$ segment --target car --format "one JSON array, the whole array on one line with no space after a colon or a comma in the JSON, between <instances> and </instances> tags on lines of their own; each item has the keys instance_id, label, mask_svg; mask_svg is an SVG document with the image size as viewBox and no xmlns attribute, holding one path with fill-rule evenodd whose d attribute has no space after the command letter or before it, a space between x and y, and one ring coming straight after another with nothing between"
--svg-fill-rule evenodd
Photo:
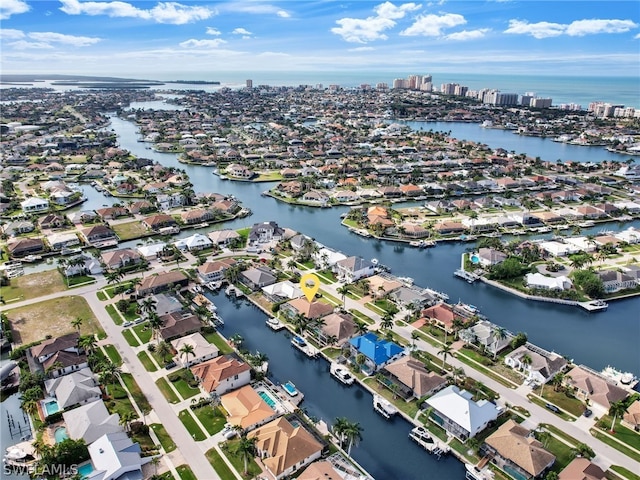
<instances>
[{"instance_id":1,"label":"car","mask_svg":"<svg viewBox=\"0 0 640 480\"><path fill-rule=\"evenodd\" d=\"M175 361L170 361L165 364L165 369L169 370L170 369L175 368L177 365Z\"/></svg>"},{"instance_id":2,"label":"car","mask_svg":"<svg viewBox=\"0 0 640 480\"><path fill-rule=\"evenodd\" d=\"M230 439L236 436L237 434L236 429L235 431L234 427L229 424L225 424L225 425L221 432L224 438L229 439Z\"/></svg>"},{"instance_id":3,"label":"car","mask_svg":"<svg viewBox=\"0 0 640 480\"><path fill-rule=\"evenodd\" d=\"M139 318L134 321L134 324L139 324L144 322L145 320L146 319L141 317Z\"/></svg>"},{"instance_id":4,"label":"car","mask_svg":"<svg viewBox=\"0 0 640 480\"><path fill-rule=\"evenodd\" d=\"M122 324L123 327L129 327L135 324L131 321L127 321Z\"/></svg>"},{"instance_id":5,"label":"car","mask_svg":"<svg viewBox=\"0 0 640 480\"><path fill-rule=\"evenodd\" d=\"M592 410L588 408L583 412L583 416L588 418L589 417L593 414Z\"/></svg>"},{"instance_id":6,"label":"car","mask_svg":"<svg viewBox=\"0 0 640 480\"><path fill-rule=\"evenodd\" d=\"M560 413L560 409L554 405L550 404L551 403L546 403L545 407L550 410L554 412L555 413Z\"/></svg>"}]
</instances>

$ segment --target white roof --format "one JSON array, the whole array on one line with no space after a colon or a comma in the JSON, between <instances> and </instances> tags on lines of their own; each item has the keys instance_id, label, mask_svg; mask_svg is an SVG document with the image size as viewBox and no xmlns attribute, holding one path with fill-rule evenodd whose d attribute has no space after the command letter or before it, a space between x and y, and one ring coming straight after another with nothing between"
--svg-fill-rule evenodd
<instances>
[{"instance_id":1,"label":"white roof","mask_svg":"<svg viewBox=\"0 0 640 480\"><path fill-rule=\"evenodd\" d=\"M49 202L47 200L36 197L31 197L21 202L21 206L23 207L43 205L48 205Z\"/></svg>"},{"instance_id":2,"label":"white roof","mask_svg":"<svg viewBox=\"0 0 640 480\"><path fill-rule=\"evenodd\" d=\"M497 419L500 410L496 405L485 400L481 400L475 403L472 399L472 394L455 386L450 386L437 393L426 401L427 404L466 430L473 436L485 428L490 421Z\"/></svg>"},{"instance_id":3,"label":"white roof","mask_svg":"<svg viewBox=\"0 0 640 480\"><path fill-rule=\"evenodd\" d=\"M189 237L183 238L173 243L178 249L186 248L190 249L196 247L207 247L212 245L212 241L206 236L202 234L197 233Z\"/></svg>"},{"instance_id":4,"label":"white roof","mask_svg":"<svg viewBox=\"0 0 640 480\"><path fill-rule=\"evenodd\" d=\"M157 253L161 252L166 245L166 243L162 242L160 243L155 243L153 244L140 246L136 248L141 255L145 257L153 257L157 255Z\"/></svg>"},{"instance_id":5,"label":"white roof","mask_svg":"<svg viewBox=\"0 0 640 480\"><path fill-rule=\"evenodd\" d=\"M59 243L65 243L73 241L79 241L78 237L76 232L72 231L70 232L66 232L54 233L46 237L46 238L50 245L53 245Z\"/></svg>"},{"instance_id":6,"label":"white roof","mask_svg":"<svg viewBox=\"0 0 640 480\"><path fill-rule=\"evenodd\" d=\"M116 413L110 415L103 401L99 400L65 412L64 411L63 416L69 437L76 440L82 438L87 444L91 444L100 437L108 433L121 432L122 428L119 424L119 415Z\"/></svg>"},{"instance_id":7,"label":"white roof","mask_svg":"<svg viewBox=\"0 0 640 480\"><path fill-rule=\"evenodd\" d=\"M347 258L347 256L340 252L335 251L331 249L324 247L317 251L313 256L315 260L322 260L326 254L326 264L330 266L335 264L339 261L343 260Z\"/></svg>"},{"instance_id":8,"label":"white roof","mask_svg":"<svg viewBox=\"0 0 640 480\"><path fill-rule=\"evenodd\" d=\"M575 253L580 250L579 248L574 245L570 244L563 243L555 241L545 241L540 243L540 248L549 253L555 256L563 256L568 254Z\"/></svg>"},{"instance_id":9,"label":"white roof","mask_svg":"<svg viewBox=\"0 0 640 480\"><path fill-rule=\"evenodd\" d=\"M219 352L218 348L214 345L209 343L200 333L194 333L171 341L171 345L175 348L178 353L177 354L180 358L184 358L180 352L180 349L185 345L191 345L194 350L193 355L189 356L189 361L192 362L196 359L211 356L217 356Z\"/></svg>"},{"instance_id":10,"label":"white roof","mask_svg":"<svg viewBox=\"0 0 640 480\"><path fill-rule=\"evenodd\" d=\"M91 480L116 480L126 473L131 472L140 471L141 467L140 448L138 444L134 444L124 431L116 433L106 434L99 438L88 447L94 470L87 478ZM141 474L138 478L142 478Z\"/></svg>"},{"instance_id":11,"label":"white roof","mask_svg":"<svg viewBox=\"0 0 640 480\"><path fill-rule=\"evenodd\" d=\"M539 273L530 273L526 275L526 281L528 286L549 288L550 289L555 289L564 290L565 286L569 286L572 284L570 279L566 276L550 277L545 276Z\"/></svg>"},{"instance_id":12,"label":"white roof","mask_svg":"<svg viewBox=\"0 0 640 480\"><path fill-rule=\"evenodd\" d=\"M264 287L262 289L263 292L270 295L276 295L282 297L286 297L292 299L301 297L303 293L301 289L290 281L286 279L286 281L281 282Z\"/></svg>"},{"instance_id":13,"label":"white roof","mask_svg":"<svg viewBox=\"0 0 640 480\"><path fill-rule=\"evenodd\" d=\"M586 252L595 250L596 245L593 243L586 237L580 236L582 237L566 237L565 242L575 246L580 250L582 250Z\"/></svg>"}]
</instances>

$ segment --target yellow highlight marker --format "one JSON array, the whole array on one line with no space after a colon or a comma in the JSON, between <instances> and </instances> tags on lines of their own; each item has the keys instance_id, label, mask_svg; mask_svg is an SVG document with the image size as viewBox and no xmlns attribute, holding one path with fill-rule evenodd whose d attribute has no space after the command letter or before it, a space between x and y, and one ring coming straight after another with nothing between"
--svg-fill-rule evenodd
<instances>
[{"instance_id":1,"label":"yellow highlight marker","mask_svg":"<svg viewBox=\"0 0 640 480\"><path fill-rule=\"evenodd\" d=\"M320 287L320 282L317 276L313 273L309 273L301 277L300 282L300 287L308 301L311 303Z\"/></svg>"}]
</instances>

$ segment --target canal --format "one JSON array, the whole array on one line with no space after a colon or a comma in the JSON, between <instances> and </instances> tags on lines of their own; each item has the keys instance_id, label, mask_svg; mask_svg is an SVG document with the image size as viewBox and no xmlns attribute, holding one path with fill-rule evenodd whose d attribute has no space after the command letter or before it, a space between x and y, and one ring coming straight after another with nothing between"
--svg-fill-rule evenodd
<instances>
[{"instance_id":1,"label":"canal","mask_svg":"<svg viewBox=\"0 0 640 480\"><path fill-rule=\"evenodd\" d=\"M219 315L226 321L222 332L227 338L239 333L244 339L243 347L253 352L260 351L269 357L269 377L276 385L291 380L305 397L300 406L310 417L323 420L330 427L337 417L346 417L350 421L357 422L363 427L362 440L359 445L352 447L353 458L378 480L392 479L415 480L428 478L449 479L464 478L464 466L452 456L443 456L440 460L429 454L407 437L413 425L399 417L387 421L373 410L371 394L357 383L347 388L329 374L329 363L322 358L311 359L290 345L290 334L285 330L274 332L265 325L267 315L247 300L229 299L222 290L215 294L206 294L217 306Z\"/></svg>"}]
</instances>

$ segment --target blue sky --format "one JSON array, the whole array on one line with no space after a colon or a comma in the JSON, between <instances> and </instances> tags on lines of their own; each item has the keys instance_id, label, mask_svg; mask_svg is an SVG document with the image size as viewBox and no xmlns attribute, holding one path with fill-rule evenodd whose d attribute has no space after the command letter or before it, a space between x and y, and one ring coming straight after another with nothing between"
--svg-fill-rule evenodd
<instances>
[{"instance_id":1,"label":"blue sky","mask_svg":"<svg viewBox=\"0 0 640 480\"><path fill-rule=\"evenodd\" d=\"M162 79L175 78L177 72L194 77L203 72L230 71L367 71L404 72L427 73L448 72L552 75L640 76L640 5L639 1L518 1L514 0L411 2L296 0L280 1L243 0L226 2L212 1L170 1L2 0L0 7L1 68L3 73L54 73L106 75Z\"/></svg>"}]
</instances>

